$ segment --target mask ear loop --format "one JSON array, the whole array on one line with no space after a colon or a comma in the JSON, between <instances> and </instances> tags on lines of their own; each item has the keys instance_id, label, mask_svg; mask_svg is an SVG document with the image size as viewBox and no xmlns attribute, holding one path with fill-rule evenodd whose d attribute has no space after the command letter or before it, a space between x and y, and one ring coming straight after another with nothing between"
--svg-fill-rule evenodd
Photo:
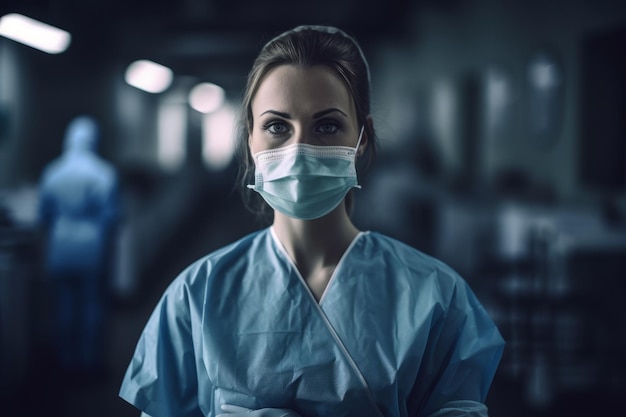
<instances>
[{"instance_id":1,"label":"mask ear loop","mask_svg":"<svg viewBox=\"0 0 626 417\"><path fill-rule=\"evenodd\" d=\"M359 137L355 149L354 169L356 175L356 158L359 156L358 153L359 148L364 130L364 125L363 125L360 131ZM361 189L362 188L360 184L356 184L358 185L355 185L355 188Z\"/></svg>"},{"instance_id":2,"label":"mask ear loop","mask_svg":"<svg viewBox=\"0 0 626 417\"><path fill-rule=\"evenodd\" d=\"M360 156L358 152L364 130L364 125L363 125L360 131L360 132L356 147L355 148L355 154L356 156Z\"/></svg>"}]
</instances>

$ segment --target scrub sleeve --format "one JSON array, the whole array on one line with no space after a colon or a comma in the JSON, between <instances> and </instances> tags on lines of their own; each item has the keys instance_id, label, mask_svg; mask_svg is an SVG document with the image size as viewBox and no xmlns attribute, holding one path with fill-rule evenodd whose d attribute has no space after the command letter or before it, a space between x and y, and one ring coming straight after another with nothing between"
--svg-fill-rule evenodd
<instances>
[{"instance_id":1,"label":"scrub sleeve","mask_svg":"<svg viewBox=\"0 0 626 417\"><path fill-rule=\"evenodd\" d=\"M189 309L189 288L184 280L175 280L166 291L150 317L138 342L134 355L125 375L119 394L122 398L152 417L202 417L206 415L199 409L198 394L198 382L196 368L196 358L192 334L191 315Z\"/></svg>"}]
</instances>

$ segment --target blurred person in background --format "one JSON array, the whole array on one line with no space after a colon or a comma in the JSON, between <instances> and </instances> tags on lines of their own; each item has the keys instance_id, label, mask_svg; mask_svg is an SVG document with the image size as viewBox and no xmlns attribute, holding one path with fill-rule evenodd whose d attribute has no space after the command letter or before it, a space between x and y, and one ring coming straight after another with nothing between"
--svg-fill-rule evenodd
<instances>
[{"instance_id":1,"label":"blurred person in background","mask_svg":"<svg viewBox=\"0 0 626 417\"><path fill-rule=\"evenodd\" d=\"M208 255L186 268L168 287L145 326L121 386L120 396L152 417L210 416L234 417L445 416L487 416L487 409L484 403L503 350L503 341L496 327L465 281L448 266L408 245L376 232L359 230L351 221L353 194L376 154L375 134L370 109L369 67L356 40L337 28L305 25L286 32L266 44L253 64L244 96L241 133L242 183L254 201L248 201L255 213L268 212L272 224Z\"/></svg>"},{"instance_id":2,"label":"blurred person in background","mask_svg":"<svg viewBox=\"0 0 626 417\"><path fill-rule=\"evenodd\" d=\"M99 127L96 121L88 116L79 116L71 121L66 131L63 154L45 168L40 183L39 222L46 234L45 270L54 306L54 331L56 355L60 369L66 373L87 377L100 375L104 370L103 334L105 329L106 303L113 245L118 214L118 179L116 171L112 165L97 155Z\"/></svg>"}]
</instances>

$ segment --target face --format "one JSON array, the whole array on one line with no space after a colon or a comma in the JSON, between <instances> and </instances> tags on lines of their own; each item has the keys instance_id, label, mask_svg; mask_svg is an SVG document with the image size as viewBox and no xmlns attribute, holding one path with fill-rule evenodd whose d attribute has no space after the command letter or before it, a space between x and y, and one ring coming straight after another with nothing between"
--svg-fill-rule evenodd
<instances>
[{"instance_id":1,"label":"face","mask_svg":"<svg viewBox=\"0 0 626 417\"><path fill-rule=\"evenodd\" d=\"M250 151L254 154L261 151L278 148L297 143L302 143L325 146L336 145L355 147L357 143L361 126L358 125L354 102L347 88L341 79L328 67L320 65L309 68L302 68L291 65L281 65L269 71L263 78L251 103L253 126L249 136ZM361 140L360 149L365 146L366 140L365 135Z\"/></svg>"}]
</instances>

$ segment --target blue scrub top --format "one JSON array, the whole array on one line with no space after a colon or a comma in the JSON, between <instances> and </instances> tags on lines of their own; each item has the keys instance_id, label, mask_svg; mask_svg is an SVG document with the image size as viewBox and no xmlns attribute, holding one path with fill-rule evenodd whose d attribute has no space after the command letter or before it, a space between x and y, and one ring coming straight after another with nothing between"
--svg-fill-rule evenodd
<instances>
[{"instance_id":1,"label":"blue scrub top","mask_svg":"<svg viewBox=\"0 0 626 417\"><path fill-rule=\"evenodd\" d=\"M290 408L304 417L379 416L395 417L427 416L455 400L484 401L501 357L504 343L495 325L464 280L446 265L398 241L374 232L362 232L356 237L336 268L323 296L318 303L272 230L268 228L252 234L195 262L171 283L153 312L141 336L123 381L120 396L153 417L216 416L224 403L250 408Z\"/></svg>"}]
</instances>

